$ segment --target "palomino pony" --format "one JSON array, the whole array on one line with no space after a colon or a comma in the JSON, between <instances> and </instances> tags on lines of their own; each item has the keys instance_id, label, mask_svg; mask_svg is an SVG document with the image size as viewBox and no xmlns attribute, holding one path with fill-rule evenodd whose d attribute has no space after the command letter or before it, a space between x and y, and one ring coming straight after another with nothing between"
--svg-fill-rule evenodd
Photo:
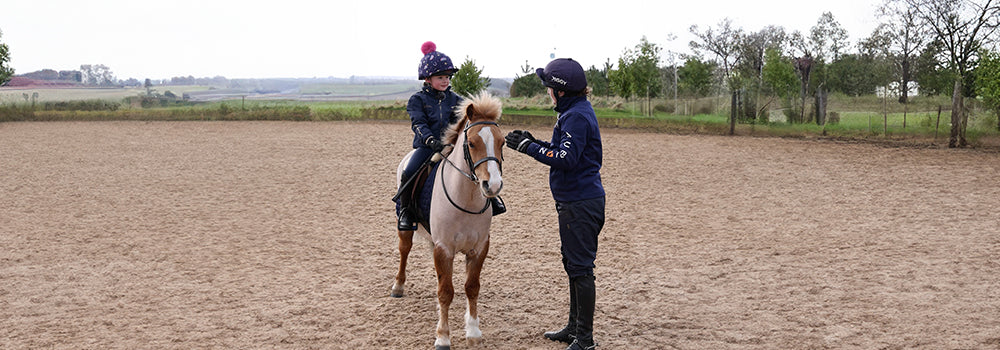
<instances>
[{"instance_id":1,"label":"palomino pony","mask_svg":"<svg viewBox=\"0 0 1000 350\"><path fill-rule=\"evenodd\" d=\"M465 317L467 342L474 345L480 343L482 335L479 325L477 302L480 286L480 273L489 249L489 232L492 216L489 199L497 196L502 188L501 168L504 139L497 123L503 109L500 100L486 93L464 100L457 108L458 121L449 127L443 141L452 146L450 153L438 167L438 173L434 180L430 207L429 232L421 225L416 231L430 240L433 246L434 263L438 278L438 321L436 331L435 350L450 349L450 329L448 323L449 308L454 296L454 289L452 279L454 257L460 253L465 255L467 275L465 289L468 302ZM414 231L399 231L400 265L391 293L392 297L402 297L407 259L411 248ZM412 152L401 161L397 170L397 183L408 160L412 156Z\"/></svg>"}]
</instances>

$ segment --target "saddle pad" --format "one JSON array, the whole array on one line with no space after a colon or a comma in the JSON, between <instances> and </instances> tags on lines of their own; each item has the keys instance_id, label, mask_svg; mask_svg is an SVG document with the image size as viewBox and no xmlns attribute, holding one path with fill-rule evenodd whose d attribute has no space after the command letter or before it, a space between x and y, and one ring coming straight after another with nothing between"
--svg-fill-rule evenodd
<instances>
[{"instance_id":1,"label":"saddle pad","mask_svg":"<svg viewBox=\"0 0 1000 350\"><path fill-rule=\"evenodd\" d=\"M436 177L437 171L436 171L441 162L435 163L423 184L420 192L413 200L417 207L415 213L417 222L429 222L430 205L433 189L433 184ZM398 218L401 211L401 204L399 198L396 201L396 214Z\"/></svg>"}]
</instances>

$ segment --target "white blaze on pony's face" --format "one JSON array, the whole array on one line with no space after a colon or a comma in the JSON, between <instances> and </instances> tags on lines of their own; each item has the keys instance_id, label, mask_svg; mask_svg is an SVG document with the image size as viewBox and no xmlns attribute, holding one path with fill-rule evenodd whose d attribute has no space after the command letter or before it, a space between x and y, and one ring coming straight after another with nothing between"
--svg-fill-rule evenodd
<instances>
[{"instance_id":1,"label":"white blaze on pony's face","mask_svg":"<svg viewBox=\"0 0 1000 350\"><path fill-rule=\"evenodd\" d=\"M502 188L502 183L501 166L499 161L487 161L478 167L486 169L474 169L480 179L488 179L483 181L481 189L484 196L491 198L497 196ZM477 134L485 149L485 157L491 157L495 159L502 159L503 138L499 137L500 131L498 127L487 125L480 128Z\"/></svg>"}]
</instances>

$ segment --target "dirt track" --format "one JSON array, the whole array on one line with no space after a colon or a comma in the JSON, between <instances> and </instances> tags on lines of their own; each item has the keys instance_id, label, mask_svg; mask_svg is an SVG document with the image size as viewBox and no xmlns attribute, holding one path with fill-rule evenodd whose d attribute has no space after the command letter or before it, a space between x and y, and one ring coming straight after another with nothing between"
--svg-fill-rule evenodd
<instances>
[{"instance_id":1,"label":"dirt track","mask_svg":"<svg viewBox=\"0 0 1000 350\"><path fill-rule=\"evenodd\" d=\"M392 202L395 166L408 149L410 131L405 123L179 122L93 122L85 123L0 123L0 349L134 349L138 348L431 349L435 323L435 280L429 249L419 243L412 252L406 298L388 298L397 260ZM873 146L740 137L680 136L605 130L604 184L608 191L608 221L599 241L596 337L604 349L1000 349L1000 155L961 150L893 149ZM506 155L504 196L511 211L494 220L490 255L483 273L481 312L485 349L561 349L565 346L543 340L539 333L565 323L566 283L559 261L554 205L547 189L547 169L510 150ZM461 322L465 299L458 287L452 322L454 349L465 349Z\"/></svg>"}]
</instances>

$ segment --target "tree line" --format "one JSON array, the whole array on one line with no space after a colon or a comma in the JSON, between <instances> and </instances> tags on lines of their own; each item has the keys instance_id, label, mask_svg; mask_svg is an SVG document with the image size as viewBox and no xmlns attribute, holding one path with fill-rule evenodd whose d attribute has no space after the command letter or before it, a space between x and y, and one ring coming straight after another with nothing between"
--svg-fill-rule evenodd
<instances>
[{"instance_id":1,"label":"tree line","mask_svg":"<svg viewBox=\"0 0 1000 350\"><path fill-rule=\"evenodd\" d=\"M643 37L634 48L625 50L614 65L608 60L600 69L592 65L586 72L594 94L645 100L648 113L651 99L661 97L692 98L730 94L744 108L732 110L732 123L739 119L756 119L773 106L784 108L791 123L826 122L826 96L830 93L841 93L850 96L871 95L880 90L898 96L898 103L907 103L910 95L917 91L923 95L951 94L952 98L952 128L949 147L966 147L965 133L968 117L964 99L978 98L998 116L998 130L1000 126L1000 76L997 50L1000 9L996 0L887 0L877 12L882 23L868 36L855 43L848 42L848 33L830 12L823 13L809 32L789 32L780 26L767 26L757 31L748 31L733 25L732 20L724 19L715 26L703 27L692 25L688 30L697 38L688 43L692 53L667 52L664 56L660 47ZM528 96L545 92L527 64L511 86L511 97Z\"/></svg>"},{"instance_id":2,"label":"tree line","mask_svg":"<svg viewBox=\"0 0 1000 350\"><path fill-rule=\"evenodd\" d=\"M829 11L823 14L808 32L788 31L774 24L752 32L736 26L728 18L711 27L692 25L688 30L696 38L689 43L691 53L667 52L644 37L633 48L625 50L615 63L608 59L601 67L591 66L585 71L593 94L645 101L645 112L652 113L651 99L662 97L685 98L732 95L731 123L741 120L756 120L773 107L782 108L791 123L826 123L826 96L832 92L851 96L870 95L879 90L896 95L899 103L907 103L911 93L952 96L950 147L966 147L965 130L968 120L966 98L977 98L997 114L1000 129L1000 57L997 50L1000 21L1000 0L887 0L878 11L881 24L868 36L855 43L848 42L848 33ZM83 84L136 86L145 85L134 79L119 81L105 65L81 65L79 72L41 72L62 79L68 76ZM490 79L467 57L452 83L456 90L468 94L488 86ZM510 87L511 97L528 96L544 93L544 88L527 62ZM198 84L217 85L226 78L196 78L188 76L152 82L163 84ZM0 42L0 85L12 76L7 45Z\"/></svg>"}]
</instances>

